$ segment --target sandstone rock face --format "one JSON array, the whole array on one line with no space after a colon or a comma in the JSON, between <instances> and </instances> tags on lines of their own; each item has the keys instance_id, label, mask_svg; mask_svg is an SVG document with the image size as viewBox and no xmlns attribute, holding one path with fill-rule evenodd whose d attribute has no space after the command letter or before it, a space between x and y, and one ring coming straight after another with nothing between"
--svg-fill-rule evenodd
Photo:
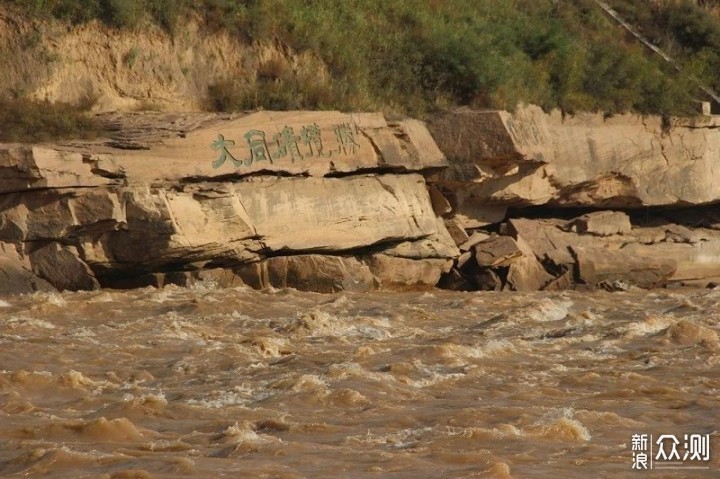
<instances>
[{"instance_id":1,"label":"sandstone rock face","mask_svg":"<svg viewBox=\"0 0 720 479\"><path fill-rule=\"evenodd\" d=\"M36 249L29 256L30 262L35 273L59 289L73 291L99 289L99 284L87 265L79 259L77 253L69 248L54 242Z\"/></svg>"},{"instance_id":2,"label":"sandstone rock face","mask_svg":"<svg viewBox=\"0 0 720 479\"><path fill-rule=\"evenodd\" d=\"M483 204L585 206L623 208L683 204L703 204L720 200L720 180L716 170L716 159L720 150L720 136L716 133L720 120L716 117L674 120L669 124L658 117L643 117L635 115L618 115L608 118L598 114L581 114L563 117L559 112L547 114L537 107L522 107L515 112L458 110L441 115L430 123L429 128L452 167L439 175L438 182L448 187L464 187L465 196Z\"/></svg>"},{"instance_id":3,"label":"sandstone rock face","mask_svg":"<svg viewBox=\"0 0 720 479\"><path fill-rule=\"evenodd\" d=\"M340 291L347 291L364 292L375 288L374 278L367 266L354 258L348 257L317 255L297 255L271 258L238 269L238 274L248 285L258 288L274 287L279 288L293 288L304 291L312 291L328 293Z\"/></svg>"},{"instance_id":4,"label":"sandstone rock face","mask_svg":"<svg viewBox=\"0 0 720 479\"><path fill-rule=\"evenodd\" d=\"M616 234L625 234L630 232L632 228L628 215L622 212L604 211L599 211L580 216L570 221L566 226L567 229L583 234L593 234L603 236L608 236Z\"/></svg>"},{"instance_id":5,"label":"sandstone rock face","mask_svg":"<svg viewBox=\"0 0 720 479\"><path fill-rule=\"evenodd\" d=\"M193 283L210 274L203 271L225 271L216 280L231 285L243 278L251 285L323 290L426 287L441 276L448 259L458 255L457 246L434 209L422 172L444 167L446 161L422 123L412 120L389 123L379 114L344 114L336 112L261 112L240 116L155 114L112 117L117 134L111 139L56 147L0 146L0 241L6 241L26 255L34 272L62 290L94 289L100 284L116 287ZM409 276L395 280L387 272L400 269L403 264ZM374 256L375 277L363 259ZM173 118L168 128L161 122Z\"/></svg>"},{"instance_id":6,"label":"sandstone rock face","mask_svg":"<svg viewBox=\"0 0 720 479\"><path fill-rule=\"evenodd\" d=\"M39 291L54 291L56 290L50 283L34 274L31 270L29 261L18 254L14 245L5 243L0 243L0 294L27 294Z\"/></svg>"},{"instance_id":7,"label":"sandstone rock face","mask_svg":"<svg viewBox=\"0 0 720 479\"><path fill-rule=\"evenodd\" d=\"M370 271L383 288L397 290L407 290L428 289L437 285L443 272L448 272L452 263L445 259L430 259L414 260L395 257L384 254L374 254L365 259Z\"/></svg>"},{"instance_id":8,"label":"sandstone rock face","mask_svg":"<svg viewBox=\"0 0 720 479\"><path fill-rule=\"evenodd\" d=\"M66 152L40 147L23 147L17 146L0 149L0 193L49 188L94 187L112 183L112 181L94 173L90 164L84 162L81 153Z\"/></svg>"}]
</instances>

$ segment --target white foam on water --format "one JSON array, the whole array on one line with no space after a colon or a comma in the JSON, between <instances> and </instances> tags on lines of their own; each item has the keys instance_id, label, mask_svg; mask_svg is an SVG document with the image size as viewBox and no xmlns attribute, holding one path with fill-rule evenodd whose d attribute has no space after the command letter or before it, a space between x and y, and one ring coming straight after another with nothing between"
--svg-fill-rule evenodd
<instances>
[{"instance_id":1,"label":"white foam on water","mask_svg":"<svg viewBox=\"0 0 720 479\"><path fill-rule=\"evenodd\" d=\"M630 338L635 337L652 335L660 332L675 324L677 320L665 315L648 315L640 321L634 321L627 324L624 329L625 336Z\"/></svg>"},{"instance_id":2,"label":"white foam on water","mask_svg":"<svg viewBox=\"0 0 720 479\"><path fill-rule=\"evenodd\" d=\"M397 449L402 449L410 447L420 442L422 437L434 431L432 427L421 427L419 428L407 428L395 432L380 434L376 434L372 433L368 430L367 434L348 436L345 438L345 442L351 444L374 445L385 446Z\"/></svg>"},{"instance_id":3,"label":"white foam on water","mask_svg":"<svg viewBox=\"0 0 720 479\"><path fill-rule=\"evenodd\" d=\"M386 339L393 336L389 331L391 327L390 320L386 317L377 318L360 316L352 317L341 316L317 309L313 309L304 313L299 314L297 318L284 328L283 332L290 333L298 337L336 337L345 339L355 337L370 340Z\"/></svg>"},{"instance_id":4,"label":"white foam on water","mask_svg":"<svg viewBox=\"0 0 720 479\"><path fill-rule=\"evenodd\" d=\"M118 388L118 386L106 380L96 381L86 376L81 372L75 370L71 370L59 375L59 380L62 385L76 389L82 389L90 391L95 395L98 395L108 390L114 390Z\"/></svg>"},{"instance_id":5,"label":"white foam on water","mask_svg":"<svg viewBox=\"0 0 720 479\"><path fill-rule=\"evenodd\" d=\"M186 402L190 405L197 406L213 409L221 408L231 406L245 406L251 403L265 399L274 395L271 392L254 390L252 387L246 384L235 386L231 391L217 390L210 393L208 398L198 399L191 399Z\"/></svg>"},{"instance_id":6,"label":"white foam on water","mask_svg":"<svg viewBox=\"0 0 720 479\"><path fill-rule=\"evenodd\" d=\"M32 297L37 303L50 304L59 307L65 307L68 303L60 293L52 292L37 292L33 293Z\"/></svg>"},{"instance_id":7,"label":"white foam on water","mask_svg":"<svg viewBox=\"0 0 720 479\"><path fill-rule=\"evenodd\" d=\"M439 347L439 353L450 359L464 360L471 359L475 359L496 358L519 352L519 346L507 339L491 339L482 344L473 345L445 344Z\"/></svg>"},{"instance_id":8,"label":"white foam on water","mask_svg":"<svg viewBox=\"0 0 720 479\"><path fill-rule=\"evenodd\" d=\"M554 409L545 414L542 418L532 425L524 428L523 431L530 436L551 439L574 442L579 441L586 442L592 439L590 432L581 422L574 418L574 412L573 408L564 408L560 409Z\"/></svg>"},{"instance_id":9,"label":"white foam on water","mask_svg":"<svg viewBox=\"0 0 720 479\"><path fill-rule=\"evenodd\" d=\"M113 295L107 292L102 292L88 299L87 301L91 303L103 303L111 302L115 301Z\"/></svg>"},{"instance_id":10,"label":"white foam on water","mask_svg":"<svg viewBox=\"0 0 720 479\"><path fill-rule=\"evenodd\" d=\"M532 305L524 307L520 312L520 316L523 316L532 321L539 322L543 322L558 321L564 319L568 314L574 302L566 300L543 298Z\"/></svg>"},{"instance_id":11,"label":"white foam on water","mask_svg":"<svg viewBox=\"0 0 720 479\"><path fill-rule=\"evenodd\" d=\"M328 385L326 380L318 375L310 374L302 374L292 385L291 390L297 392L303 392L322 390L327 389Z\"/></svg>"},{"instance_id":12,"label":"white foam on water","mask_svg":"<svg viewBox=\"0 0 720 479\"><path fill-rule=\"evenodd\" d=\"M54 329L57 327L55 325L45 320L21 316L12 316L4 322L9 325L13 328L26 326L31 327L45 329Z\"/></svg>"}]
</instances>

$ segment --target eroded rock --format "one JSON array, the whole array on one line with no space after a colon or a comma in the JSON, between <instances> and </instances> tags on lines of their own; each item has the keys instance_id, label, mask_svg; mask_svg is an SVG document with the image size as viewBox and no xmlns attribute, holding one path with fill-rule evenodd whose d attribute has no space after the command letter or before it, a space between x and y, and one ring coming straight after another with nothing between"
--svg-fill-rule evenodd
<instances>
[{"instance_id":1,"label":"eroded rock","mask_svg":"<svg viewBox=\"0 0 720 479\"><path fill-rule=\"evenodd\" d=\"M452 262L445 259L425 259L417 260L393 257L383 254L375 254L363 259L377 280L382 289L401 290L421 290L435 287L438 283L442 274L449 271Z\"/></svg>"},{"instance_id":2,"label":"eroded rock","mask_svg":"<svg viewBox=\"0 0 720 479\"><path fill-rule=\"evenodd\" d=\"M593 234L601 236L609 236L617 234L626 234L630 232L632 228L628 215L622 212L608 211L598 211L580 216L570 221L564 228L574 231L581 234Z\"/></svg>"},{"instance_id":3,"label":"eroded rock","mask_svg":"<svg viewBox=\"0 0 720 479\"><path fill-rule=\"evenodd\" d=\"M442 114L429 123L430 130L439 146L446 154L451 167L437 177L438 183L449 189L462 189L463 194L481 204L492 202L522 206L548 204L567 206L586 206L612 208L632 208L662 205L700 205L720 200L720 179L714 172L717 153L720 149L720 138L716 129L720 121L717 116L685 119L672 119L669 123L661 118L627 114L605 117L601 114L582 113L572 116L554 112L547 114L536 106L519 107L515 112L459 110Z\"/></svg>"},{"instance_id":4,"label":"eroded rock","mask_svg":"<svg viewBox=\"0 0 720 479\"><path fill-rule=\"evenodd\" d=\"M349 257L318 255L312 254L269 258L260 262L238 268L236 272L248 286L260 289L271 287L280 288L293 288L303 291L313 291L327 293L342 291L351 291L362 292L375 289L375 279L368 267L355 258Z\"/></svg>"},{"instance_id":5,"label":"eroded rock","mask_svg":"<svg viewBox=\"0 0 720 479\"><path fill-rule=\"evenodd\" d=\"M29 255L29 259L33 272L60 290L68 290L72 291L97 289L101 286L88 266L81 260L73 249L55 242L53 242L33 250Z\"/></svg>"}]
</instances>

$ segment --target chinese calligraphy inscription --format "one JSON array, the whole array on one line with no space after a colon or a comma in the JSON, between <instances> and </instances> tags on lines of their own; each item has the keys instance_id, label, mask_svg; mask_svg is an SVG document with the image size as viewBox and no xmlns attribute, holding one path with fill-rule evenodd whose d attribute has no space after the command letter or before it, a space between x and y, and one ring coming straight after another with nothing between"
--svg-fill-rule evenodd
<instances>
[{"instance_id":1,"label":"chinese calligraphy inscription","mask_svg":"<svg viewBox=\"0 0 720 479\"><path fill-rule=\"evenodd\" d=\"M276 160L288 158L293 162L315 157L329 158L338 155L350 156L356 153L360 148L360 144L357 139L358 127L353 123L345 122L332 125L332 132L334 133L335 147L327 150L321 129L316 123L302 126L298 135L293 128L286 125L281 131L273 135L269 145L267 140L265 131L252 129L243 134L249 149L249 157L244 160L238 160L229 150L237 144L232 140L226 140L223 134L219 134L216 140L210 144L211 149L219 152L219 157L212 163L212 167L216 169L222 166L229 158L235 167L250 166L263 160L272 163Z\"/></svg>"}]
</instances>

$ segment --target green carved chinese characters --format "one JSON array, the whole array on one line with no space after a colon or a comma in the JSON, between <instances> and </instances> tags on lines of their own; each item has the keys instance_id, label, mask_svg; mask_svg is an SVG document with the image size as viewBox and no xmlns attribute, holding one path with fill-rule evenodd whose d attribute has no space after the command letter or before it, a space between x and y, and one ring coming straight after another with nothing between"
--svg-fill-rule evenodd
<instances>
[{"instance_id":1,"label":"green carved chinese characters","mask_svg":"<svg viewBox=\"0 0 720 479\"><path fill-rule=\"evenodd\" d=\"M211 149L219 152L219 157L212 163L212 167L216 169L224 165L229 157L234 167L249 166L264 161L272 162L288 158L292 162L315 157L329 158L335 155L353 155L359 150L360 146L355 136L358 131L357 125L346 122L332 125L336 147L330 150L326 150L321 128L317 124L303 125L297 136L293 128L286 125L282 130L272 136L272 141L268 144L265 131L252 129L246 132L243 136L246 140L250 155L243 160L237 160L229 149L235 147L235 141L225 139L224 135L219 134L217 139L211 143Z\"/></svg>"}]
</instances>

